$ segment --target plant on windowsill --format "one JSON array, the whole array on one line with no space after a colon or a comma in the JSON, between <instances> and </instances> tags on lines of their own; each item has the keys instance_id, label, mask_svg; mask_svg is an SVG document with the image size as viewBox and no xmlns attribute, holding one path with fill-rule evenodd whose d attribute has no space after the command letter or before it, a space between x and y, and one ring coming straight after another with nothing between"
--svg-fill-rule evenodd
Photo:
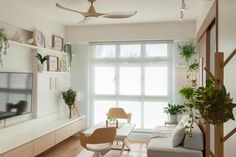
<instances>
[{"instance_id":1,"label":"plant on windowsill","mask_svg":"<svg viewBox=\"0 0 236 157\"><path fill-rule=\"evenodd\" d=\"M179 53L181 57L185 59L187 63L188 63L194 54L196 54L196 47L194 43L195 42L190 42L190 43L183 45L184 46L178 45L178 46L180 53Z\"/></svg>"},{"instance_id":2,"label":"plant on windowsill","mask_svg":"<svg viewBox=\"0 0 236 157\"><path fill-rule=\"evenodd\" d=\"M46 56L42 57L42 55L38 53L37 53L36 57L38 60L39 61L38 66L38 70L39 72L43 72L44 70L44 62L47 60L48 56Z\"/></svg>"},{"instance_id":3,"label":"plant on windowsill","mask_svg":"<svg viewBox=\"0 0 236 157\"><path fill-rule=\"evenodd\" d=\"M185 107L182 105L176 105L172 103L168 103L168 106L164 108L164 112L168 114L169 118L168 121L172 123L177 123L177 117L178 115L183 113Z\"/></svg>"},{"instance_id":4,"label":"plant on windowsill","mask_svg":"<svg viewBox=\"0 0 236 157\"><path fill-rule=\"evenodd\" d=\"M63 97L65 104L68 106L69 110L69 118L73 117L72 116L72 111L71 113L72 108L75 103L76 99L76 91L74 91L71 89L70 89L66 91L62 91L61 93Z\"/></svg>"},{"instance_id":5,"label":"plant on windowsill","mask_svg":"<svg viewBox=\"0 0 236 157\"><path fill-rule=\"evenodd\" d=\"M2 60L3 55L6 55L7 54L7 50L9 47L9 45L5 29L1 28L0 31L0 67L3 67L3 58Z\"/></svg>"}]
</instances>

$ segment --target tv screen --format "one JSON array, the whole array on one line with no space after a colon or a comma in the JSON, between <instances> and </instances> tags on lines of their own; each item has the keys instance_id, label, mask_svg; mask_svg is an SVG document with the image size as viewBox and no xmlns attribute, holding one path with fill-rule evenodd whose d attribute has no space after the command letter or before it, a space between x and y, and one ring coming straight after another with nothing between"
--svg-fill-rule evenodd
<instances>
[{"instance_id":1,"label":"tv screen","mask_svg":"<svg viewBox=\"0 0 236 157\"><path fill-rule=\"evenodd\" d=\"M10 118L11 117L26 114L31 112L32 106L32 73L27 73L7 72L0 72L0 119Z\"/></svg>"}]
</instances>

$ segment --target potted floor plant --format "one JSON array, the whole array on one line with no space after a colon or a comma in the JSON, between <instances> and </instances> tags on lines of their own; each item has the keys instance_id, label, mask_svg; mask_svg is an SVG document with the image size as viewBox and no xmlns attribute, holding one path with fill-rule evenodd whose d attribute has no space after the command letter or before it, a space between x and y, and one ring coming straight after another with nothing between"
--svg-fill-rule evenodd
<instances>
[{"instance_id":1,"label":"potted floor plant","mask_svg":"<svg viewBox=\"0 0 236 157\"><path fill-rule=\"evenodd\" d=\"M164 108L164 112L167 113L169 118L168 119L169 122L173 123L177 123L177 116L183 112L184 106L182 105L176 105L172 103L168 103L168 106Z\"/></svg>"},{"instance_id":2,"label":"potted floor plant","mask_svg":"<svg viewBox=\"0 0 236 157\"><path fill-rule=\"evenodd\" d=\"M0 30L0 67L4 66L3 65L3 58L2 60L3 55L6 55L7 54L7 50L9 47L8 39L7 38L6 32L2 27Z\"/></svg>"},{"instance_id":3,"label":"potted floor plant","mask_svg":"<svg viewBox=\"0 0 236 157\"><path fill-rule=\"evenodd\" d=\"M76 91L74 91L71 89L70 89L66 91L62 91L61 93L63 97L65 104L68 106L69 110L69 118L73 117L72 116L72 108L75 103L76 99Z\"/></svg>"}]
</instances>

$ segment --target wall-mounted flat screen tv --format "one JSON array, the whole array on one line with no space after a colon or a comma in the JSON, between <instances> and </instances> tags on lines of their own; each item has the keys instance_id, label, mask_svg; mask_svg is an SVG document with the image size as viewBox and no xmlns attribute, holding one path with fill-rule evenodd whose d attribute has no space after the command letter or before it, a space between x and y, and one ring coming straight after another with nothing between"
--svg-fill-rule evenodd
<instances>
[{"instance_id":1,"label":"wall-mounted flat screen tv","mask_svg":"<svg viewBox=\"0 0 236 157\"><path fill-rule=\"evenodd\" d=\"M0 72L0 119L4 119L29 113L32 112L32 79L33 81L32 73L28 73L10 72Z\"/></svg>"}]
</instances>

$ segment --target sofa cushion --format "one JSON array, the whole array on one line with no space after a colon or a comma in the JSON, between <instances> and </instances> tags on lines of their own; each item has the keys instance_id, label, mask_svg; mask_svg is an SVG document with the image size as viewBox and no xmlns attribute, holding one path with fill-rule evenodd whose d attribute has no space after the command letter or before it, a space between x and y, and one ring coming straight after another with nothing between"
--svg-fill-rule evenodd
<instances>
[{"instance_id":1,"label":"sofa cushion","mask_svg":"<svg viewBox=\"0 0 236 157\"><path fill-rule=\"evenodd\" d=\"M195 123L193 123L192 135L194 136L191 137L187 135L185 136L183 144L184 147L189 149L202 150L204 149L203 134L201 130L197 124Z\"/></svg>"},{"instance_id":2,"label":"sofa cushion","mask_svg":"<svg viewBox=\"0 0 236 157\"><path fill-rule=\"evenodd\" d=\"M172 142L172 146L174 146L174 147L178 146L183 143L183 141L185 134L185 128L180 122L175 128L172 133L171 138Z\"/></svg>"},{"instance_id":3,"label":"sofa cushion","mask_svg":"<svg viewBox=\"0 0 236 157\"><path fill-rule=\"evenodd\" d=\"M147 146L147 157L202 157L203 155L202 151L196 150L187 149L182 146L177 147L173 147L171 138L152 138L149 142Z\"/></svg>"}]
</instances>

